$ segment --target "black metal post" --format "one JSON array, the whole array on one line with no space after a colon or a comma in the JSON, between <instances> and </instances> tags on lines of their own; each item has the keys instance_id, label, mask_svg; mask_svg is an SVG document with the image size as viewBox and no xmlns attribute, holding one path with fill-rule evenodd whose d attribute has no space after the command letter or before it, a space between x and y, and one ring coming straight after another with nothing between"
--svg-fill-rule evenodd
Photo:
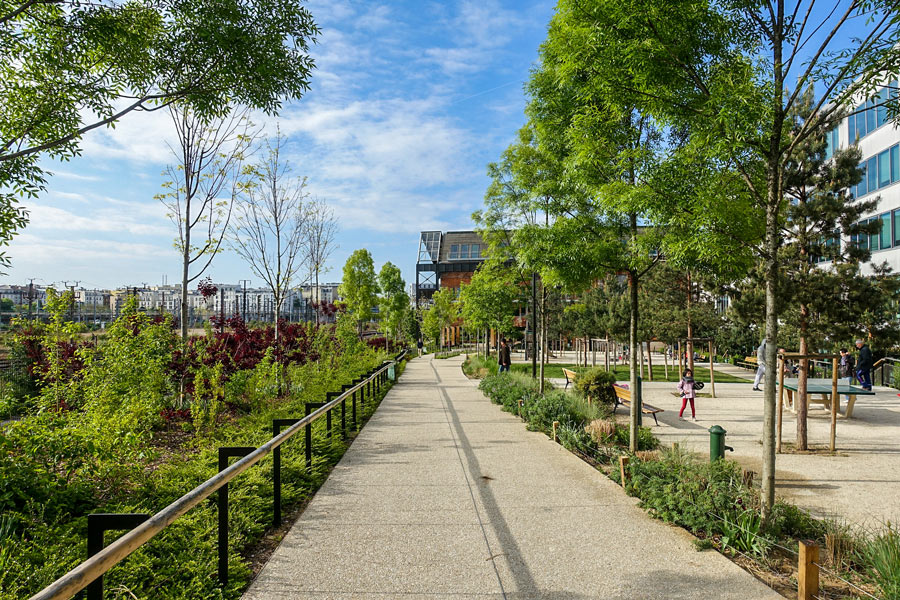
<instances>
[{"instance_id":1,"label":"black metal post","mask_svg":"<svg viewBox=\"0 0 900 600\"><path fill-rule=\"evenodd\" d=\"M533 271L532 278L532 288L531 335L532 378L536 380L537 374L537 351L536 340L537 318L537 273Z\"/></svg>"},{"instance_id":2,"label":"black metal post","mask_svg":"<svg viewBox=\"0 0 900 600\"><path fill-rule=\"evenodd\" d=\"M281 506L281 449L279 445L273 451L273 523L276 527L280 525L282 521ZM296 423L301 419L273 419L273 438L279 435L282 427L288 427Z\"/></svg>"},{"instance_id":3,"label":"black metal post","mask_svg":"<svg viewBox=\"0 0 900 600\"><path fill-rule=\"evenodd\" d=\"M346 439L346 401L342 399L341 406L341 435L342 439ZM326 403L329 403L339 396L341 394L338 392L326 392Z\"/></svg>"},{"instance_id":4,"label":"black metal post","mask_svg":"<svg viewBox=\"0 0 900 600\"><path fill-rule=\"evenodd\" d=\"M228 581L228 482L218 490L218 578L221 585L226 585ZM232 457L245 457L257 449L253 447L219 447L218 452L218 471L221 472L228 467L228 459Z\"/></svg>"},{"instance_id":5,"label":"black metal post","mask_svg":"<svg viewBox=\"0 0 900 600\"><path fill-rule=\"evenodd\" d=\"M356 395L354 391L351 398L352 404L352 427L354 431L358 431L357 418L357 414ZM343 384L342 387L342 394L348 390L352 387L352 384Z\"/></svg>"},{"instance_id":6,"label":"black metal post","mask_svg":"<svg viewBox=\"0 0 900 600\"><path fill-rule=\"evenodd\" d=\"M312 422L306 424L305 429L305 443L306 463L307 471L311 473L312 469ZM315 410L325 406L325 402L307 402L305 405L305 415L308 416Z\"/></svg>"},{"instance_id":7,"label":"black metal post","mask_svg":"<svg viewBox=\"0 0 900 600\"><path fill-rule=\"evenodd\" d=\"M104 548L104 533L108 530L130 530L149 519L151 515L132 513L96 513L88 515L87 532L87 555L89 559ZM86 600L102 600L104 594L103 581L103 576L101 575L86 587Z\"/></svg>"}]
</instances>

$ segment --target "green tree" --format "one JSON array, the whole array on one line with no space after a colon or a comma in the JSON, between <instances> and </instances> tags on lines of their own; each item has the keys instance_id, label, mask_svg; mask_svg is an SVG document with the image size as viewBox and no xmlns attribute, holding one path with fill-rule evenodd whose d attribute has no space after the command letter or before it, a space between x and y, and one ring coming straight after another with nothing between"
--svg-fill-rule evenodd
<instances>
[{"instance_id":1,"label":"green tree","mask_svg":"<svg viewBox=\"0 0 900 600\"><path fill-rule=\"evenodd\" d=\"M379 309L382 326L386 337L397 337L400 333L402 321L410 303L409 297L405 290L405 284L400 269L388 261L382 267L378 276L378 283L381 293L379 300Z\"/></svg>"},{"instance_id":2,"label":"green tree","mask_svg":"<svg viewBox=\"0 0 900 600\"><path fill-rule=\"evenodd\" d=\"M348 311L356 321L358 333L362 333L363 325L372 319L372 309L377 305L379 289L372 257L367 249L358 249L351 254L344 266L342 283L339 288L339 292Z\"/></svg>"},{"instance_id":3,"label":"green tree","mask_svg":"<svg viewBox=\"0 0 900 600\"><path fill-rule=\"evenodd\" d=\"M512 268L494 259L490 259L478 266L469 283L463 285L460 292L460 311L464 322L469 330L484 331L491 329L503 334L511 332L514 328L513 318L516 313L516 302L522 298L522 289ZM486 344L485 352L486 356L489 350Z\"/></svg>"},{"instance_id":4,"label":"green tree","mask_svg":"<svg viewBox=\"0 0 900 600\"><path fill-rule=\"evenodd\" d=\"M15 204L22 197L34 197L45 188L46 180L41 157L69 160L81 153L81 139L88 131L113 124L129 112L154 110L181 100L202 116L222 115L230 105L245 105L274 115L284 98L299 98L308 88L314 63L307 52L319 31L309 12L299 3L276 0L237 1L113 0L107 2L7 0L0 2L0 102L0 220L0 246L25 224L26 213ZM8 264L8 258L0 252L0 264Z\"/></svg>"},{"instance_id":5,"label":"green tree","mask_svg":"<svg viewBox=\"0 0 900 600\"><path fill-rule=\"evenodd\" d=\"M793 150L814 132L820 123L829 122L846 107L851 107L883 85L883 73L897 71L897 25L900 15L892 4L873 0L838 6L834 11L813 11L813 1L730 3L659 0L560 0L554 20L572 23L571 35L563 39L577 75L589 73L606 96L613 96L661 122L663 126L688 135L692 150L740 173L746 192L764 213L764 243L758 248L765 265L767 363L775 364L779 315L776 308L779 273L778 250L784 240L782 225L786 165ZM768 518L775 496L775 378L768 378L765 386L762 491L763 516ZM822 91L810 114L797 131L791 133L791 110L809 84L815 81ZM896 100L880 98L875 104L896 112ZM728 200L721 205L735 214L740 214ZM788 89L788 81L795 81L796 89ZM824 34L810 38L810 31Z\"/></svg>"},{"instance_id":6,"label":"green tree","mask_svg":"<svg viewBox=\"0 0 900 600\"><path fill-rule=\"evenodd\" d=\"M432 306L427 309L424 315L422 328L428 337L433 340L435 345L443 347L443 342L441 334L443 329L456 323L460 316L459 307L454 289L449 288L442 288L434 293L432 297Z\"/></svg>"}]
</instances>

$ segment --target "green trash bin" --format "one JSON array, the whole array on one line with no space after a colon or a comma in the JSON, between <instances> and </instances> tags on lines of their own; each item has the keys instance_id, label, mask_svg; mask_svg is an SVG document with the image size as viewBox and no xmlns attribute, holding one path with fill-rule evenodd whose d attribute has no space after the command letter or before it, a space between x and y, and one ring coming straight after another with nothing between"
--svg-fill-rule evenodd
<instances>
[{"instance_id":1,"label":"green trash bin","mask_svg":"<svg viewBox=\"0 0 900 600\"><path fill-rule=\"evenodd\" d=\"M733 451L732 447L725 445L726 430L717 424L708 429L710 436L710 462L723 458L726 450Z\"/></svg>"},{"instance_id":2,"label":"green trash bin","mask_svg":"<svg viewBox=\"0 0 900 600\"><path fill-rule=\"evenodd\" d=\"M387 376L389 381L395 381L396 377L395 368L395 364L392 364L388 366L387 372Z\"/></svg>"}]
</instances>

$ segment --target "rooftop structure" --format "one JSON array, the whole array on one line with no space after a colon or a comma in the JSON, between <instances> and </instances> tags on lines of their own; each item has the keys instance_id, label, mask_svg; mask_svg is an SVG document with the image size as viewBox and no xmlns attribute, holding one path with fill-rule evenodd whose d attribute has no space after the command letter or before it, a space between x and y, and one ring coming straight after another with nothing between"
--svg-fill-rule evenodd
<instances>
[{"instance_id":1,"label":"rooftop structure","mask_svg":"<svg viewBox=\"0 0 900 600\"><path fill-rule=\"evenodd\" d=\"M480 235L473 231L455 231L443 233L439 231L421 231L416 269L415 298L416 306L429 300L435 291L441 288L450 288L458 290L463 283L468 283L477 267L484 261L483 252L486 246Z\"/></svg>"}]
</instances>

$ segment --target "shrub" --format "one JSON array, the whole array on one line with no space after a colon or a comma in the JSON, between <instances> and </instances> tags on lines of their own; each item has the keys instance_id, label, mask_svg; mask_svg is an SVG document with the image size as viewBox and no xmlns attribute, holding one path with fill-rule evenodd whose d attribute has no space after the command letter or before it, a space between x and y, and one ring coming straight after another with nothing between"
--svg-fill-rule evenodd
<instances>
[{"instance_id":1,"label":"shrub","mask_svg":"<svg viewBox=\"0 0 900 600\"><path fill-rule=\"evenodd\" d=\"M473 378L483 378L489 375L494 375L498 374L499 366L496 359L486 358L479 356L470 355L463 365L463 370L466 375Z\"/></svg>"},{"instance_id":2,"label":"shrub","mask_svg":"<svg viewBox=\"0 0 900 600\"><path fill-rule=\"evenodd\" d=\"M900 600L900 530L889 524L885 530L869 540L862 551L862 557L869 573L879 588L884 600Z\"/></svg>"},{"instance_id":3,"label":"shrub","mask_svg":"<svg viewBox=\"0 0 900 600\"><path fill-rule=\"evenodd\" d=\"M579 374L574 385L577 392L590 401L609 406L613 405L615 401L615 394L612 387L616 380L614 373L598 367Z\"/></svg>"}]
</instances>

